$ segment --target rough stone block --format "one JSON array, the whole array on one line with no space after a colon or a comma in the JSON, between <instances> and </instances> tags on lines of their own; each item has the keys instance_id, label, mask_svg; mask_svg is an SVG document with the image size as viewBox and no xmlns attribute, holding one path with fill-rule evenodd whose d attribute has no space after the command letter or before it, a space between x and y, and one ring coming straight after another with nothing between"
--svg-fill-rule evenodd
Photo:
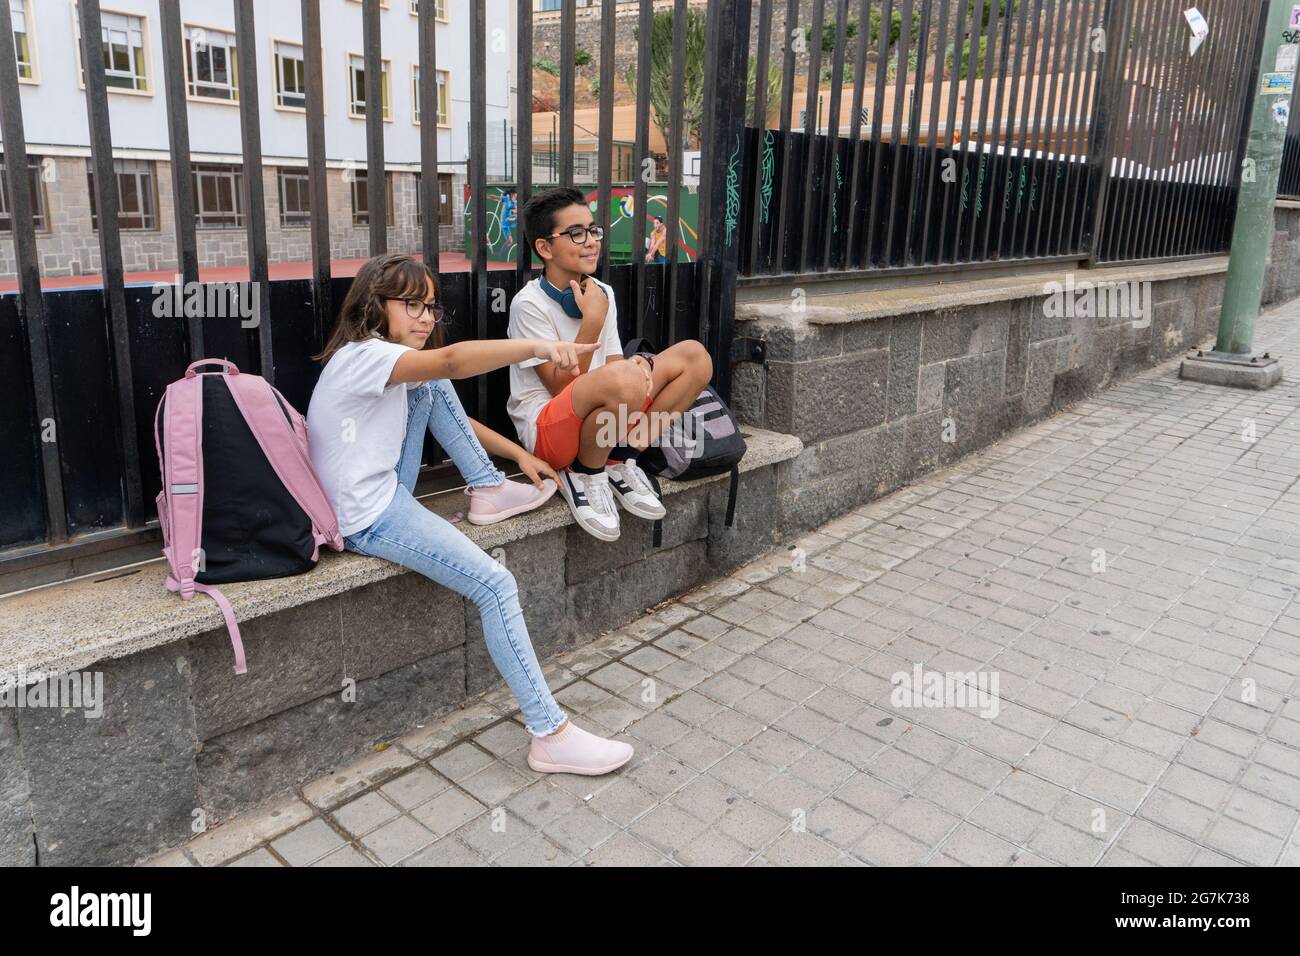
<instances>
[{"instance_id":1,"label":"rough stone block","mask_svg":"<svg viewBox=\"0 0 1300 956\"><path fill-rule=\"evenodd\" d=\"M712 577L707 556L707 542L696 540L656 554L639 563L618 568L570 587L570 608L579 643L611 627L623 624L672 595L683 593Z\"/></svg>"},{"instance_id":2,"label":"rough stone block","mask_svg":"<svg viewBox=\"0 0 1300 956\"><path fill-rule=\"evenodd\" d=\"M928 364L967 355L971 352L976 324L975 310L945 310L925 314L923 325L921 363Z\"/></svg>"},{"instance_id":3,"label":"rough stone block","mask_svg":"<svg viewBox=\"0 0 1300 956\"><path fill-rule=\"evenodd\" d=\"M192 674L194 721L198 739L204 740L339 689L344 675L344 654L340 619L350 595L333 597L240 623L248 664L248 673L234 674L231 642L225 628L210 631L186 642L182 651Z\"/></svg>"},{"instance_id":4,"label":"rough stone block","mask_svg":"<svg viewBox=\"0 0 1300 956\"><path fill-rule=\"evenodd\" d=\"M707 505L708 557L711 573L717 574L743 563L772 548L780 541L781 533L774 516L773 502L777 501L777 467L767 467L741 473L738 484L733 524L729 528L725 521L728 499L729 481L714 484L707 487L708 496Z\"/></svg>"},{"instance_id":5,"label":"rough stone block","mask_svg":"<svg viewBox=\"0 0 1300 956\"><path fill-rule=\"evenodd\" d=\"M206 741L194 762L204 809L220 816L250 806L281 790L301 784L359 756L378 743L410 731L416 724L458 706L465 698L465 663L461 648L444 651L356 685L354 701L345 702L340 692L303 704Z\"/></svg>"},{"instance_id":6,"label":"rough stone block","mask_svg":"<svg viewBox=\"0 0 1300 956\"><path fill-rule=\"evenodd\" d=\"M24 764L22 749L18 739L15 711L3 708L0 712L0 866L32 866L36 860L27 772Z\"/></svg>"},{"instance_id":7,"label":"rough stone block","mask_svg":"<svg viewBox=\"0 0 1300 956\"><path fill-rule=\"evenodd\" d=\"M362 681L389 672L400 666L424 659L441 651L461 646L465 641L464 602L460 595L413 571L348 592L341 608L344 677Z\"/></svg>"},{"instance_id":8,"label":"rough stone block","mask_svg":"<svg viewBox=\"0 0 1300 956\"><path fill-rule=\"evenodd\" d=\"M888 388L886 412L886 420L893 421L914 414L917 408L920 367L923 363L922 342L927 319L922 315L897 316L892 325L889 346L888 373ZM923 359L926 364L942 359Z\"/></svg>"},{"instance_id":9,"label":"rough stone block","mask_svg":"<svg viewBox=\"0 0 1300 956\"><path fill-rule=\"evenodd\" d=\"M18 711L18 729L30 787L30 803L40 864L83 866L130 862L163 846L181 842L190 834L191 812L200 806L194 770L196 739L190 701L191 689L188 668L171 647L102 663L95 669L103 674L103 713L89 718L84 711L60 708L23 708Z\"/></svg>"},{"instance_id":10,"label":"rough stone block","mask_svg":"<svg viewBox=\"0 0 1300 956\"><path fill-rule=\"evenodd\" d=\"M770 363L767 400L769 427L795 435L805 442L816 441L873 426L884 420L885 406L884 400L891 352L878 350L838 358L798 364Z\"/></svg>"},{"instance_id":11,"label":"rough stone block","mask_svg":"<svg viewBox=\"0 0 1300 956\"><path fill-rule=\"evenodd\" d=\"M572 585L619 567L641 560L656 550L653 543L653 523L620 511L620 538L614 542L602 542L575 525L568 525L566 547L567 560L566 583ZM664 498L666 515L662 522L662 549L670 549L689 541L706 537L710 532L708 503L711 486L701 486Z\"/></svg>"}]
</instances>

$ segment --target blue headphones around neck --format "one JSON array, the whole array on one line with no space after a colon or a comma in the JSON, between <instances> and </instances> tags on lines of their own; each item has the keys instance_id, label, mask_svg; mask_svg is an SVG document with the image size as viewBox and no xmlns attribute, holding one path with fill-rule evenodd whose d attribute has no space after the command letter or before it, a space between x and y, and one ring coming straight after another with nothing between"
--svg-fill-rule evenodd
<instances>
[{"instance_id":1,"label":"blue headphones around neck","mask_svg":"<svg viewBox=\"0 0 1300 956\"><path fill-rule=\"evenodd\" d=\"M558 303L566 315L575 319L582 319L583 315L572 290L559 290L543 275L540 280L543 289L549 297Z\"/></svg>"}]
</instances>

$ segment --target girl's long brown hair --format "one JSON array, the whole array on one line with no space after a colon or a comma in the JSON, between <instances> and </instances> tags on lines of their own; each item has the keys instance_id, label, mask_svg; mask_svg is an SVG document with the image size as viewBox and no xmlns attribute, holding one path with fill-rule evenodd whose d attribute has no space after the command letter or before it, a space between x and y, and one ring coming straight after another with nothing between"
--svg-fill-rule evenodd
<instances>
[{"instance_id":1,"label":"girl's long brown hair","mask_svg":"<svg viewBox=\"0 0 1300 956\"><path fill-rule=\"evenodd\" d=\"M385 299L423 298L431 283L436 301L442 302L441 287L435 274L423 263L408 255L387 254L371 258L359 270L341 307L338 319L323 351L312 358L325 364L345 344L364 340L376 336L387 339L388 323ZM432 333L425 342L424 349L441 347L446 343L443 322L434 325Z\"/></svg>"}]
</instances>

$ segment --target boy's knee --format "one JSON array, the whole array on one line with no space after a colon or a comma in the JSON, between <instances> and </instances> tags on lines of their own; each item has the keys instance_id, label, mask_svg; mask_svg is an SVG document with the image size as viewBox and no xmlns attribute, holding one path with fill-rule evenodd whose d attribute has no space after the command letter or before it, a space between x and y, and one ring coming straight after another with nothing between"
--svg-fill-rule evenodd
<instances>
[{"instance_id":1,"label":"boy's knee","mask_svg":"<svg viewBox=\"0 0 1300 956\"><path fill-rule=\"evenodd\" d=\"M682 343L685 348L687 363L702 376L705 382L709 381L712 377L713 371L713 364L711 356L707 348L697 340L687 340Z\"/></svg>"},{"instance_id":2,"label":"boy's knee","mask_svg":"<svg viewBox=\"0 0 1300 956\"><path fill-rule=\"evenodd\" d=\"M606 367L609 371L608 380L607 403L632 406L639 410L644 403L646 395L646 380L644 372L638 364L628 361L622 361Z\"/></svg>"}]
</instances>

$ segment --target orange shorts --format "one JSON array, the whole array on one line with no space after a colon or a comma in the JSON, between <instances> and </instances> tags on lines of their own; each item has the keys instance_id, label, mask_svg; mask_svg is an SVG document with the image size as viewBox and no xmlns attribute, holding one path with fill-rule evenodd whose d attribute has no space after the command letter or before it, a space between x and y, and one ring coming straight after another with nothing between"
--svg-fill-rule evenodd
<instances>
[{"instance_id":1,"label":"orange shorts","mask_svg":"<svg viewBox=\"0 0 1300 956\"><path fill-rule=\"evenodd\" d=\"M566 468L576 460L580 445L580 437L583 421L574 411L572 392L578 379L576 378L542 408L535 423L536 437L533 453L557 470ZM654 396L648 396L641 411L648 411Z\"/></svg>"}]
</instances>

